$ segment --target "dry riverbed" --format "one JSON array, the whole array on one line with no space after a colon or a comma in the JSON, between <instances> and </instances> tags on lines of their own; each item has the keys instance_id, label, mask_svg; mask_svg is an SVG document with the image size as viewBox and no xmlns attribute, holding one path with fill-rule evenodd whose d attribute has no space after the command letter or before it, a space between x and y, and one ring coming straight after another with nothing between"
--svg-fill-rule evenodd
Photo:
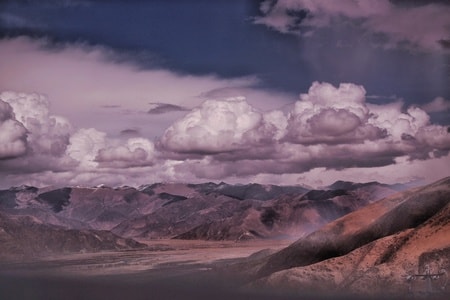
<instances>
[{"instance_id":1,"label":"dry riverbed","mask_svg":"<svg viewBox=\"0 0 450 300\"><path fill-rule=\"evenodd\" d=\"M182 265L195 267L201 265L205 269L215 264L235 261L265 249L278 250L288 245L292 241L282 240L266 240L235 242L231 241L216 241L154 240L140 240L150 248L143 250L113 251L104 251L92 253L83 253L55 255L38 258L11 258L5 261L0 261L0 273L11 272L15 273L24 272L56 272L67 275L82 275L86 276L116 274L123 274L141 272L147 270L160 270Z\"/></svg>"},{"instance_id":2,"label":"dry riverbed","mask_svg":"<svg viewBox=\"0 0 450 300\"><path fill-rule=\"evenodd\" d=\"M260 251L268 252L277 250L287 246L292 241L276 240L244 241L240 242L227 241L219 242L172 240L149 240L144 242L150 247L145 250L69 254L44 257L39 259L10 259L0 262L0 299L38 300L61 299L73 300L78 299L126 299L130 300L153 299L273 299L274 294L242 292L240 284L234 278L222 277L213 271L215 267L236 262ZM278 299L294 299L285 295Z\"/></svg>"}]
</instances>

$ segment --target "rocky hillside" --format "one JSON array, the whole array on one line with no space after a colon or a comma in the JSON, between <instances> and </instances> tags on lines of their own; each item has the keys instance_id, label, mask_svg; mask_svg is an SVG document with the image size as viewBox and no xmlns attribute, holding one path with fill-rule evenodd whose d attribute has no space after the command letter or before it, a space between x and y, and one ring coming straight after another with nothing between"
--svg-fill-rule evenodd
<instances>
[{"instance_id":1,"label":"rocky hillside","mask_svg":"<svg viewBox=\"0 0 450 300\"><path fill-rule=\"evenodd\" d=\"M271 200L251 205L243 205L230 216L222 218L213 218L208 222L204 222L198 226L175 237L185 239L233 239L266 238L291 238L303 236L319 228L325 224L362 207L386 195L394 193L394 189L375 183L364 185L353 185L343 189L311 190L299 195L283 195Z\"/></svg>"},{"instance_id":2,"label":"rocky hillside","mask_svg":"<svg viewBox=\"0 0 450 300\"><path fill-rule=\"evenodd\" d=\"M251 284L255 286L272 286L308 290L325 290L335 292L344 291L359 294L377 294L404 295L408 293L410 288L413 293L422 293L428 290L438 296L448 296L449 287L445 285L445 274L450 274L450 178L446 178L430 185L402 192L369 205L334 221L278 252L265 258L232 267L243 271L249 280L258 279ZM424 280L417 280L409 285L406 280L408 274L424 274L427 268L441 277L435 276L429 286L425 286Z\"/></svg>"},{"instance_id":3,"label":"rocky hillside","mask_svg":"<svg viewBox=\"0 0 450 300\"><path fill-rule=\"evenodd\" d=\"M11 257L22 257L27 259L39 256L44 256L54 254L61 254L85 252L95 252L105 250L125 250L145 248L146 245L136 242L135 240L122 238L107 231L84 230L68 229L53 225L45 224L34 218L29 216L10 216L0 213L0 259Z\"/></svg>"}]
</instances>

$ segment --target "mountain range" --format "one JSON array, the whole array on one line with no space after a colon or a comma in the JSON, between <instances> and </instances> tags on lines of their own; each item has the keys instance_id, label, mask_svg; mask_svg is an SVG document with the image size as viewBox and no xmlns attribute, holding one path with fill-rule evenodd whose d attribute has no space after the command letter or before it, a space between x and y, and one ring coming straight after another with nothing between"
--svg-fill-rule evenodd
<instances>
[{"instance_id":1,"label":"mountain range","mask_svg":"<svg viewBox=\"0 0 450 300\"><path fill-rule=\"evenodd\" d=\"M53 254L146 249L145 241L152 239L218 240L291 239L292 245L277 252L264 250L238 263L221 267L220 273L238 275L249 287L261 289L269 287L307 291L324 290L334 293L342 291L365 295L374 294L404 295L418 290L448 296L447 275L450 271L450 177L425 186L417 187L381 184L376 182L358 183L340 181L321 189L310 189L300 186L280 186L255 184L231 185L224 183L185 184L177 183L158 183L135 188L126 186L113 188L105 186L89 187L38 188L29 186L14 187L0 192L0 259L39 257ZM427 273L434 272L433 282L414 280Z\"/></svg>"},{"instance_id":2,"label":"mountain range","mask_svg":"<svg viewBox=\"0 0 450 300\"><path fill-rule=\"evenodd\" d=\"M358 184L338 182L327 189L319 190L309 190L300 186L283 186L252 184L244 185L231 185L223 183L188 184L168 183L160 183L133 188L128 186L113 188L104 186L88 187L39 188L28 186L15 187L0 191L0 217L4 225L2 230L8 233L8 228L23 226L24 232L29 228L36 229L33 235L38 235L40 231L47 233L50 229L37 230L46 227L62 232L67 231L84 233L105 232L121 238L148 239L174 238L182 239L227 240L285 237L294 238L308 233L332 220L364 206L384 196L397 192L392 187L376 183Z\"/></svg>"}]
</instances>

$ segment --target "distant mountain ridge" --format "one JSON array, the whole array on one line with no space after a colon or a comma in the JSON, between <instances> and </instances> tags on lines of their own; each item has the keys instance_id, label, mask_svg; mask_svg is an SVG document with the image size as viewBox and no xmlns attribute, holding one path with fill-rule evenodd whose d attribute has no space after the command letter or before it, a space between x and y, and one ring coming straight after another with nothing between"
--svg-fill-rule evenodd
<instances>
[{"instance_id":1,"label":"distant mountain ridge","mask_svg":"<svg viewBox=\"0 0 450 300\"><path fill-rule=\"evenodd\" d=\"M283 186L254 184L236 185L209 182L201 184L157 183L136 188L125 186L113 188L102 185L90 188L82 187L45 188L41 189L29 186L16 187L0 191L0 212L6 215L19 216L29 216L43 224L58 226L65 229L110 231L116 235L128 238L168 238L218 240L236 240L254 238L294 237L306 234L336 218L366 205L386 195L397 192L388 186L377 183L359 184L346 183L347 191L336 184L328 190L310 190L300 186Z\"/></svg>"}]
</instances>

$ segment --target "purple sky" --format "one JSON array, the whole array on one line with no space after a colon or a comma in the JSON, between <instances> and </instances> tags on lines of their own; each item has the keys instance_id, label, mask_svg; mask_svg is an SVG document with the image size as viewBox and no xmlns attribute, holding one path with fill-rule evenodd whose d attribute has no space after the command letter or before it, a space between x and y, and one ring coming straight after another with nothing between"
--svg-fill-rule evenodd
<instances>
[{"instance_id":1,"label":"purple sky","mask_svg":"<svg viewBox=\"0 0 450 300\"><path fill-rule=\"evenodd\" d=\"M225 181L232 183L252 182L322 186L337 180L395 182L430 181L450 175L450 126L449 73L450 6L441 1L282 1L230 1L219 1L214 5L205 1L150 1L145 5L138 1L7 1L0 5L0 166L1 188L16 185L137 185L162 181L188 182Z\"/></svg>"}]
</instances>

